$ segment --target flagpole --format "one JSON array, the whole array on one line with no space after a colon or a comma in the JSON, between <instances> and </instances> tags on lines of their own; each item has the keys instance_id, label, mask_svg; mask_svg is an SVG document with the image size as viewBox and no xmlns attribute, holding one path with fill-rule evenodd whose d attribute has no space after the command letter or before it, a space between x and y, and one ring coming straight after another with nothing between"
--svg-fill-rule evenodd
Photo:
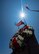
<instances>
[{"instance_id":1,"label":"flagpole","mask_svg":"<svg viewBox=\"0 0 39 54\"><path fill-rule=\"evenodd\" d=\"M24 21L24 25L28 26L27 25L27 23L25 19L23 19ZM26 23L26 24L25 25L25 23Z\"/></svg>"}]
</instances>

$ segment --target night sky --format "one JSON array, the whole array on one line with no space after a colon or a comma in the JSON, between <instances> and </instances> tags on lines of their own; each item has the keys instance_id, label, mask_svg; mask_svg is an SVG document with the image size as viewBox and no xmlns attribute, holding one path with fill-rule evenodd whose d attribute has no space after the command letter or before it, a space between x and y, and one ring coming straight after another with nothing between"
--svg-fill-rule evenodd
<instances>
[{"instance_id":1,"label":"night sky","mask_svg":"<svg viewBox=\"0 0 39 54\"><path fill-rule=\"evenodd\" d=\"M11 49L9 49L9 41L16 32L18 29L16 25L15 27L15 23L16 23L21 20L20 15L19 17L19 13L21 10L21 0L0 0L0 54L10 54L11 53ZM26 4L28 4L28 6L32 9L39 10L39 0L22 0L23 9L26 14L27 14L25 18L25 21L26 21L28 25L32 26L34 28L36 37L39 44L39 12L32 12L28 10L25 8ZM24 20L23 18L22 20ZM25 23L26 22L24 22L24 23Z\"/></svg>"}]
</instances>

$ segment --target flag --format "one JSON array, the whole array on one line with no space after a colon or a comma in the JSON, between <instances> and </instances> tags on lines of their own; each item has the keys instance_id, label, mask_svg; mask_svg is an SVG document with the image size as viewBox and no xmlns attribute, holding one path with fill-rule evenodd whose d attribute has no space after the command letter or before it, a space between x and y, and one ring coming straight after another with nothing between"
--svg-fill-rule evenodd
<instances>
[{"instance_id":1,"label":"flag","mask_svg":"<svg viewBox=\"0 0 39 54\"><path fill-rule=\"evenodd\" d=\"M12 43L13 41L13 45L16 49L17 48L19 47L19 43L18 45L16 37L14 37Z\"/></svg>"},{"instance_id":2,"label":"flag","mask_svg":"<svg viewBox=\"0 0 39 54\"><path fill-rule=\"evenodd\" d=\"M30 28L28 27L30 26L25 25L27 26L24 26L23 30Z\"/></svg>"},{"instance_id":3,"label":"flag","mask_svg":"<svg viewBox=\"0 0 39 54\"><path fill-rule=\"evenodd\" d=\"M19 26L25 23L21 21L20 22L15 25L17 26Z\"/></svg>"}]
</instances>

